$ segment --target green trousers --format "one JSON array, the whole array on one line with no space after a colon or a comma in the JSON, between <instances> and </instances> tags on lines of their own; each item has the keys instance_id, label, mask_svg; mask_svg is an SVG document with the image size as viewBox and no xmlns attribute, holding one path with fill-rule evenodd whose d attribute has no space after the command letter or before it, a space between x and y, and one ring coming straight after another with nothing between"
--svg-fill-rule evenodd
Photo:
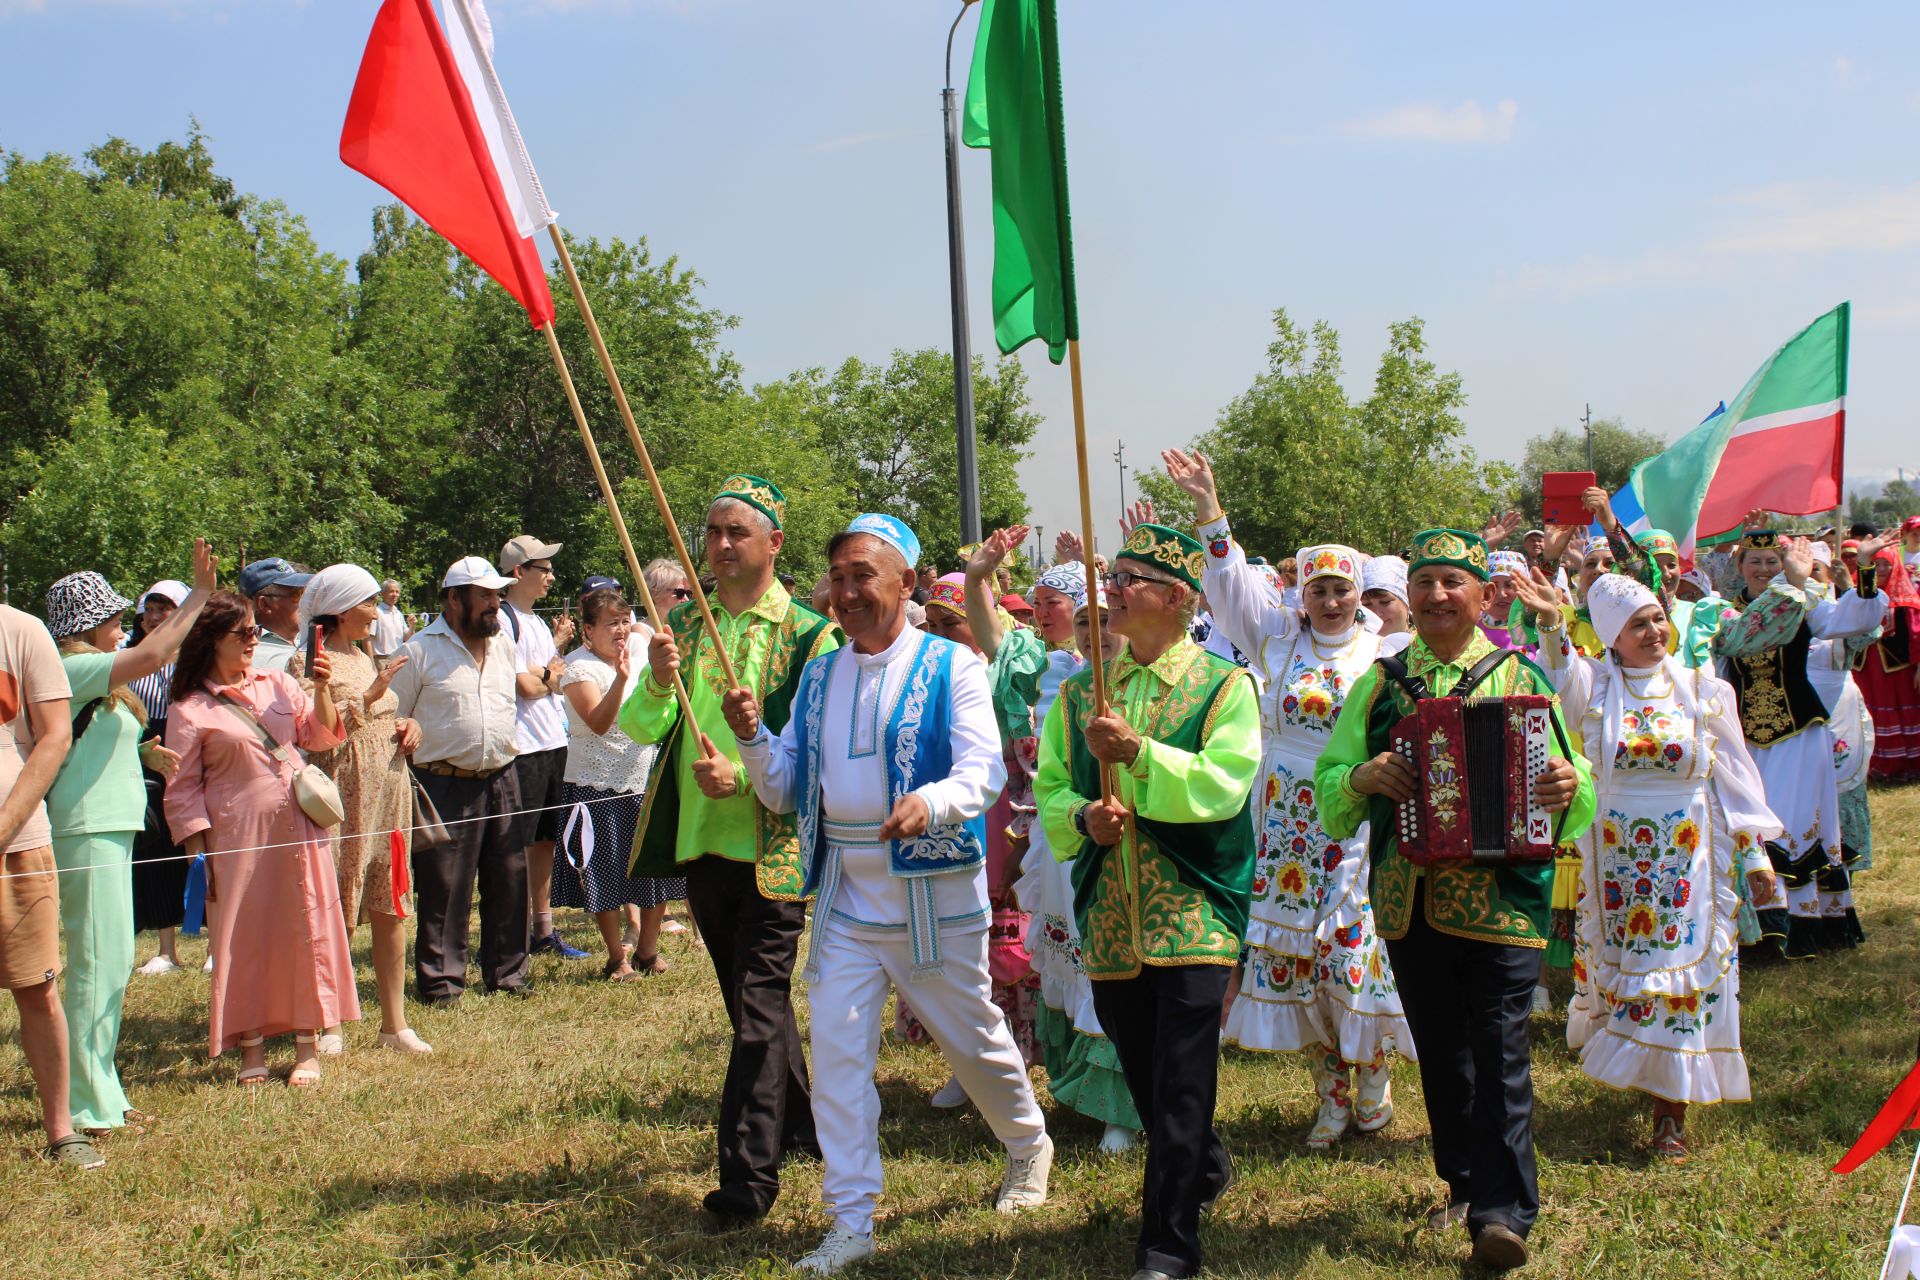
<instances>
[{"instance_id":1,"label":"green trousers","mask_svg":"<svg viewBox=\"0 0 1920 1280\"><path fill-rule=\"evenodd\" d=\"M124 998L135 955L131 875L132 831L54 837L53 850L60 873L60 903L66 954L63 1001L69 1028L70 1106L75 1129L119 1128L130 1105L118 1077L115 1058L121 1027Z\"/></svg>"}]
</instances>

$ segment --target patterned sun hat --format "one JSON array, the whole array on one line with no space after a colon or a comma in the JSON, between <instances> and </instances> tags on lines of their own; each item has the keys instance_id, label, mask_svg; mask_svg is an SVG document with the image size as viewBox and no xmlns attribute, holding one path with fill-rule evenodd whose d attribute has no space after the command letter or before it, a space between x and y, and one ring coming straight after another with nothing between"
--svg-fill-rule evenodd
<instances>
[{"instance_id":1,"label":"patterned sun hat","mask_svg":"<svg viewBox=\"0 0 1920 1280\"><path fill-rule=\"evenodd\" d=\"M1203 548L1197 539L1181 531L1159 524L1143 523L1136 526L1123 545L1120 556L1163 568L1194 589L1200 588L1203 569Z\"/></svg>"},{"instance_id":2,"label":"patterned sun hat","mask_svg":"<svg viewBox=\"0 0 1920 1280\"><path fill-rule=\"evenodd\" d=\"M776 529L782 529L786 502L785 495L774 483L761 477L745 474L734 474L725 479L713 502L717 503L723 500L733 500L745 503L760 511L770 519Z\"/></svg>"},{"instance_id":3,"label":"patterned sun hat","mask_svg":"<svg viewBox=\"0 0 1920 1280\"><path fill-rule=\"evenodd\" d=\"M49 632L57 640L89 631L131 609L133 602L117 593L98 572L82 571L63 576L49 587L46 596L46 619Z\"/></svg>"},{"instance_id":4,"label":"patterned sun hat","mask_svg":"<svg viewBox=\"0 0 1920 1280\"><path fill-rule=\"evenodd\" d=\"M1671 533L1662 529L1648 529L1634 536L1636 543L1649 555L1669 554L1678 557L1680 553L1677 541Z\"/></svg>"},{"instance_id":5,"label":"patterned sun hat","mask_svg":"<svg viewBox=\"0 0 1920 1280\"><path fill-rule=\"evenodd\" d=\"M1350 547L1338 544L1324 544L1302 548L1295 554L1299 584L1302 588L1317 578L1334 577L1358 584L1360 565L1358 553Z\"/></svg>"}]
</instances>

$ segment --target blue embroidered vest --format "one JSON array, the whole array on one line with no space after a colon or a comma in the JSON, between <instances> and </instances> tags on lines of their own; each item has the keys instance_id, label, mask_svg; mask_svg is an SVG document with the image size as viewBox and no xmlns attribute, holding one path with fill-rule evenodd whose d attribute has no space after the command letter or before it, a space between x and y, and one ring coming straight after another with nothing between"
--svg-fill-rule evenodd
<instances>
[{"instance_id":1,"label":"blue embroidered vest","mask_svg":"<svg viewBox=\"0 0 1920 1280\"><path fill-rule=\"evenodd\" d=\"M904 660L911 666L885 725L879 747L887 770L888 808L922 785L945 778L952 771L951 689L954 660L959 647L943 638L924 633ZM822 751L842 748L822 730L826 698L834 665L851 648L841 648L807 662L801 676L793 720L800 773L797 786L798 832L807 897L818 892L825 863L822 839ZM984 814L962 824L933 825L920 837L890 842L890 874L899 877L917 878L966 871L985 863L986 826Z\"/></svg>"}]
</instances>

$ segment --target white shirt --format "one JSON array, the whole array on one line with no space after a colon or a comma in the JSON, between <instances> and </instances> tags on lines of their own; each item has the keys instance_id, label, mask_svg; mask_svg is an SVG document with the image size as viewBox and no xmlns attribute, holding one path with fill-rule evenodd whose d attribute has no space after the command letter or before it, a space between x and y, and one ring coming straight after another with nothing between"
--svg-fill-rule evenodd
<instances>
[{"instance_id":1,"label":"white shirt","mask_svg":"<svg viewBox=\"0 0 1920 1280\"><path fill-rule=\"evenodd\" d=\"M515 747L517 659L512 640L504 629L490 638L484 653L484 666L476 665L465 644L442 615L402 647L410 661L400 668L390 687L398 699L397 717L414 719L421 728L421 740L412 758L420 764L441 763L464 769L491 772L511 762L518 753Z\"/></svg>"},{"instance_id":2,"label":"white shirt","mask_svg":"<svg viewBox=\"0 0 1920 1280\"><path fill-rule=\"evenodd\" d=\"M520 755L566 747L568 740L564 699L556 692L517 700L514 746ZM500 603L501 629L515 645L519 670L544 675L548 662L558 655L549 625L534 613L515 609L503 598Z\"/></svg>"},{"instance_id":3,"label":"white shirt","mask_svg":"<svg viewBox=\"0 0 1920 1280\"><path fill-rule=\"evenodd\" d=\"M908 880L890 875L887 845L827 837L828 827L879 826L889 815L887 765L882 749L884 729L905 686L922 633L908 626L884 652L869 655L850 648L834 662L819 724L812 729L820 740L824 856L841 858L841 878L833 901L822 905L836 922L855 932L876 931L894 937L909 918ZM984 663L977 654L964 649L955 655L952 673L950 723L954 765L947 776L916 788L936 825L967 821L985 812L1005 786L1005 766ZM758 738L740 744L741 757L757 797L772 813L794 812L800 771L793 720L776 739L762 727ZM968 871L930 877L943 933L985 927L988 903L984 865Z\"/></svg>"},{"instance_id":4,"label":"white shirt","mask_svg":"<svg viewBox=\"0 0 1920 1280\"><path fill-rule=\"evenodd\" d=\"M288 640L269 630L262 628L251 664L254 670L269 672L279 671L284 672L295 653L301 651L302 646Z\"/></svg>"},{"instance_id":5,"label":"white shirt","mask_svg":"<svg viewBox=\"0 0 1920 1280\"><path fill-rule=\"evenodd\" d=\"M378 607L378 612L370 638L372 653L377 658L386 658L392 656L408 638L408 624L405 614L395 606L382 602Z\"/></svg>"},{"instance_id":6,"label":"white shirt","mask_svg":"<svg viewBox=\"0 0 1920 1280\"><path fill-rule=\"evenodd\" d=\"M569 705L569 738L563 780L576 785L627 794L642 794L658 749L657 745L642 745L633 741L614 724L603 734L593 734L582 716L573 713ZM593 692L593 702L603 698L617 677L613 666L583 646L568 655L560 686L563 690L575 684L586 684ZM633 673L645 671L642 665L631 666ZM630 692L634 677L630 676L627 688Z\"/></svg>"}]
</instances>

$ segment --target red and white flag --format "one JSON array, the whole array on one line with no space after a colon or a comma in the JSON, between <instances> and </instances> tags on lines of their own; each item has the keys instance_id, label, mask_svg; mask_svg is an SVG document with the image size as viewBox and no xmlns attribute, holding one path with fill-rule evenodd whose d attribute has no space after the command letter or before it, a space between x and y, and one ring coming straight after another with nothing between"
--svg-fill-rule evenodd
<instances>
[{"instance_id":1,"label":"red and white flag","mask_svg":"<svg viewBox=\"0 0 1920 1280\"><path fill-rule=\"evenodd\" d=\"M491 29L481 0L446 0L451 22L443 29L429 0L385 0L372 27L339 142L342 162L385 187L522 303L536 329L552 323L555 312L542 257L532 237L557 219L547 203L493 68Z\"/></svg>"}]
</instances>

